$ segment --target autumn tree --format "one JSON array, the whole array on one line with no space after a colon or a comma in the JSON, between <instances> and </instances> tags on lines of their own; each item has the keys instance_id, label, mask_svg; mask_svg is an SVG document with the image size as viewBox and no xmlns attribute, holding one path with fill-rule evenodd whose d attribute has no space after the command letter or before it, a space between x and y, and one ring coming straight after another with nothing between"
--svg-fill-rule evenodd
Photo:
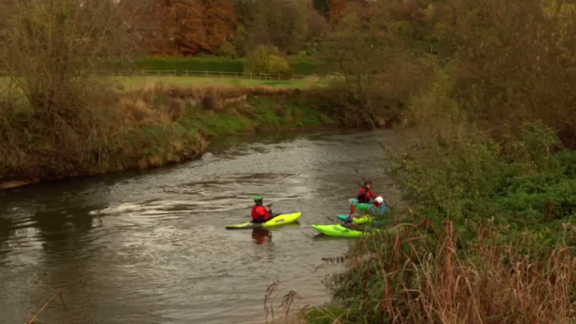
<instances>
[{"instance_id":1,"label":"autumn tree","mask_svg":"<svg viewBox=\"0 0 576 324\"><path fill-rule=\"evenodd\" d=\"M318 30L310 28L312 22L314 27L322 26L322 22L323 18L316 12L310 3L300 0L291 1L275 0L261 0L252 2L248 1L242 3L240 9L245 15L241 21L246 28L248 37L246 46L251 50L255 49L259 45L272 45L278 47L282 53L293 54L298 53L302 48L304 43L318 35Z\"/></svg>"},{"instance_id":2,"label":"autumn tree","mask_svg":"<svg viewBox=\"0 0 576 324\"><path fill-rule=\"evenodd\" d=\"M173 0L169 7L169 14L170 20L167 26L169 30L169 34L173 40L176 50L179 55L194 55L211 49L208 39L208 34L207 29L204 23L204 17L206 14L206 7L202 2L195 0Z\"/></svg>"},{"instance_id":3,"label":"autumn tree","mask_svg":"<svg viewBox=\"0 0 576 324\"><path fill-rule=\"evenodd\" d=\"M169 54L174 52L173 47L173 43L166 27L169 23L169 9L165 1L153 0L121 0L118 7L123 20L127 23L129 33L134 39L142 54Z\"/></svg>"},{"instance_id":4,"label":"autumn tree","mask_svg":"<svg viewBox=\"0 0 576 324\"><path fill-rule=\"evenodd\" d=\"M234 4L229 0L206 0L205 5L205 9L203 17L204 23L204 28L206 32L206 48L212 53L217 53L222 46L232 39L237 21Z\"/></svg>"},{"instance_id":5,"label":"autumn tree","mask_svg":"<svg viewBox=\"0 0 576 324\"><path fill-rule=\"evenodd\" d=\"M351 0L333 0L330 2L329 9L329 17L331 22L338 22L344 13L346 9L346 4Z\"/></svg>"},{"instance_id":6,"label":"autumn tree","mask_svg":"<svg viewBox=\"0 0 576 324\"><path fill-rule=\"evenodd\" d=\"M455 86L452 94L461 102L462 108L500 128L515 128L527 120L542 119L559 131L565 141L576 145L576 111L573 107L576 97L573 89L576 85L576 70L573 65L576 60L576 15L568 2L551 0L526 0L521 3L492 0L473 1L469 0L457 1L453 0L434 8L436 38L452 52L452 76Z\"/></svg>"}]
</instances>

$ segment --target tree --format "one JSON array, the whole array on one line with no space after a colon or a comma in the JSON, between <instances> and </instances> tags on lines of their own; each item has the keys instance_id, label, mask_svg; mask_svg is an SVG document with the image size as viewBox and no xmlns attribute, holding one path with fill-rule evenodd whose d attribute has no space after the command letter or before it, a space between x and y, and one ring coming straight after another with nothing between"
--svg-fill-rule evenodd
<instances>
[{"instance_id":1,"label":"tree","mask_svg":"<svg viewBox=\"0 0 576 324\"><path fill-rule=\"evenodd\" d=\"M212 53L216 53L227 42L232 39L237 21L234 4L228 0L206 0L205 5L205 9L203 17L204 21L204 25L206 32L206 41L207 49Z\"/></svg>"},{"instance_id":2,"label":"tree","mask_svg":"<svg viewBox=\"0 0 576 324\"><path fill-rule=\"evenodd\" d=\"M349 0L332 0L330 3L329 11L329 15L330 21L334 22L338 22L344 13L346 9L346 5L348 1Z\"/></svg>"},{"instance_id":3,"label":"tree","mask_svg":"<svg viewBox=\"0 0 576 324\"><path fill-rule=\"evenodd\" d=\"M397 11L397 4L386 0L368 3L352 2L347 4L337 23L333 23L331 30L323 44L321 55L323 61L328 63L330 70L340 72L344 76L343 88L339 95L339 105L345 107L336 113L344 113L349 122L361 125L379 126L388 121L379 118L396 118L411 94L416 93L426 79L426 75L405 45L407 35L398 26L412 27L409 21L396 21L392 19Z\"/></svg>"},{"instance_id":4,"label":"tree","mask_svg":"<svg viewBox=\"0 0 576 324\"><path fill-rule=\"evenodd\" d=\"M319 13L326 18L330 18L330 9L331 1L329 0L313 0L313 5L315 10Z\"/></svg>"},{"instance_id":5,"label":"tree","mask_svg":"<svg viewBox=\"0 0 576 324\"><path fill-rule=\"evenodd\" d=\"M281 52L289 54L297 54L302 48L304 43L317 34L315 30L310 29L310 16L313 15L321 19L310 5L304 1L262 0L253 2L243 2L241 6L241 11L247 15L241 19L247 30L248 35L247 46L249 50L254 49L260 45L272 45L277 47Z\"/></svg>"},{"instance_id":6,"label":"tree","mask_svg":"<svg viewBox=\"0 0 576 324\"><path fill-rule=\"evenodd\" d=\"M121 60L131 48L131 38L128 32L129 25L120 14L118 2L113 0L14 0L0 3L0 13L10 13L0 25L5 55L0 55L0 64L8 73L8 83L17 89L18 96L0 96L0 107L8 115L15 113L15 105L27 112L26 121L16 125L12 120L3 120L14 127L11 135L0 131L0 160L7 156L4 148L19 148L42 147L46 161L43 165L49 168L68 167L83 157L92 158L93 151L103 137L108 136L102 120L106 118L112 95L108 81L97 75L101 69L110 68L110 62ZM21 159L12 165L27 164L24 153L10 155ZM62 149L59 154L54 154L54 147Z\"/></svg>"},{"instance_id":7,"label":"tree","mask_svg":"<svg viewBox=\"0 0 576 324\"><path fill-rule=\"evenodd\" d=\"M119 11L128 26L128 30L134 39L142 54L168 55L172 55L176 53L173 37L170 32L173 28L170 10L171 2L164 0L121 0L119 3Z\"/></svg>"},{"instance_id":8,"label":"tree","mask_svg":"<svg viewBox=\"0 0 576 324\"><path fill-rule=\"evenodd\" d=\"M207 10L202 2L195 0L172 0L169 10L170 21L167 27L170 31L168 32L176 47L177 53L181 55L196 55L201 52L212 50L204 20Z\"/></svg>"}]
</instances>

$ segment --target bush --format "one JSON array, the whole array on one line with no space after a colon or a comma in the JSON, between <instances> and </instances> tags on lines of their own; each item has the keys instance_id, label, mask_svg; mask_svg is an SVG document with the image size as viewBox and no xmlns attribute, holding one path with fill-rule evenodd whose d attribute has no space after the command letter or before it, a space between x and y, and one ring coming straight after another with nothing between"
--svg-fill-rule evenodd
<instances>
[{"instance_id":1,"label":"bush","mask_svg":"<svg viewBox=\"0 0 576 324\"><path fill-rule=\"evenodd\" d=\"M288 77L291 72L290 66L287 60L281 56L278 49L272 46L265 46L261 45L256 49L248 59L246 63L247 69L253 73L260 75L261 74L268 74L281 75L284 77Z\"/></svg>"}]
</instances>

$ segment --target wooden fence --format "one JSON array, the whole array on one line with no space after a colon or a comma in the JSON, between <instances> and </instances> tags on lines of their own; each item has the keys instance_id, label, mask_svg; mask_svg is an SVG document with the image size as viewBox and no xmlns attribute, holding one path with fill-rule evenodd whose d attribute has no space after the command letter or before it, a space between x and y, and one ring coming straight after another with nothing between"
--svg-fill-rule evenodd
<instances>
[{"instance_id":1,"label":"wooden fence","mask_svg":"<svg viewBox=\"0 0 576 324\"><path fill-rule=\"evenodd\" d=\"M257 80L313 80L321 78L317 75L290 75L257 73L242 73L236 72L214 71L179 70L127 70L123 71L102 71L98 74L107 75L132 77L141 76L160 77L164 76L185 77L223 78Z\"/></svg>"}]
</instances>

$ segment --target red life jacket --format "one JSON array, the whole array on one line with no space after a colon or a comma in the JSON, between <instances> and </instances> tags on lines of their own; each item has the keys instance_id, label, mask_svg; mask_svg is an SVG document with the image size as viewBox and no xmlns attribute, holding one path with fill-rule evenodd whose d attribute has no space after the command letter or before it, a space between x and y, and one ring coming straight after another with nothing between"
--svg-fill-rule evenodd
<instances>
[{"instance_id":1,"label":"red life jacket","mask_svg":"<svg viewBox=\"0 0 576 324\"><path fill-rule=\"evenodd\" d=\"M375 199L376 197L373 191L365 188L361 188L357 197L358 202L361 203L367 203L371 200L369 199Z\"/></svg>"},{"instance_id":2,"label":"red life jacket","mask_svg":"<svg viewBox=\"0 0 576 324\"><path fill-rule=\"evenodd\" d=\"M252 207L252 219L256 221L268 220L270 217L271 216L269 211L264 207L262 206L256 205Z\"/></svg>"}]
</instances>

